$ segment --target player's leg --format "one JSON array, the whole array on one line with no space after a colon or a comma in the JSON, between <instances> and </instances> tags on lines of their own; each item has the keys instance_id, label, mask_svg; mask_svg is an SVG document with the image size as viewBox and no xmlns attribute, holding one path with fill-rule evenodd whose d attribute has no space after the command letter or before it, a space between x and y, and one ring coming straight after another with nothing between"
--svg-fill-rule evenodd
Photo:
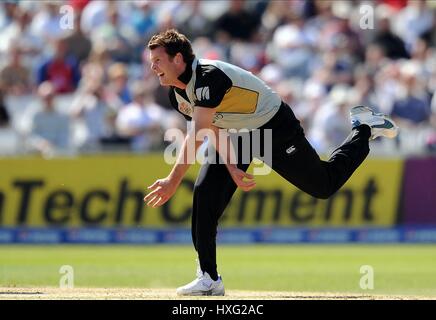
<instances>
[{"instance_id":1,"label":"player's leg","mask_svg":"<svg viewBox=\"0 0 436 320\"><path fill-rule=\"evenodd\" d=\"M195 248L198 254L200 268L201 270L197 275L198 278L186 286L178 288L177 293L181 295L224 295L224 289L222 280L218 274L216 260L216 241L218 221L231 199L237 187L224 164L213 164L205 163L201 168L197 179L194 188L192 215L192 237ZM246 171L250 164L238 164L239 169Z\"/></svg>"},{"instance_id":2,"label":"player's leg","mask_svg":"<svg viewBox=\"0 0 436 320\"><path fill-rule=\"evenodd\" d=\"M365 125L360 125L355 128L343 144L338 148L334 152L328 161L322 161L316 152L305 138L303 130L294 115L291 109L287 105L282 106L275 118L262 128L271 128L273 131L273 150L271 167L287 180L305 192L317 198L328 198L334 193L346 182L367 156L369 152L369 139L371 135L371 130L369 126Z\"/></svg>"},{"instance_id":3,"label":"player's leg","mask_svg":"<svg viewBox=\"0 0 436 320\"><path fill-rule=\"evenodd\" d=\"M369 147L368 142L370 135L370 130L368 126L361 126L355 129L341 146L336 149L328 161L322 161L303 134L285 142L280 146L275 146L272 161L272 168L287 180L303 191L315 197L324 199L328 198L338 190L351 176L364 160L369 152Z\"/></svg>"},{"instance_id":4,"label":"player's leg","mask_svg":"<svg viewBox=\"0 0 436 320\"><path fill-rule=\"evenodd\" d=\"M212 279L217 279L216 252L216 240L218 221L231 199L237 187L224 164L204 164L201 169L194 187L194 194L192 214L192 234L194 245L198 253L200 262L200 266L203 272L208 272ZM249 164L239 164L238 167L244 171L248 169Z\"/></svg>"}]
</instances>

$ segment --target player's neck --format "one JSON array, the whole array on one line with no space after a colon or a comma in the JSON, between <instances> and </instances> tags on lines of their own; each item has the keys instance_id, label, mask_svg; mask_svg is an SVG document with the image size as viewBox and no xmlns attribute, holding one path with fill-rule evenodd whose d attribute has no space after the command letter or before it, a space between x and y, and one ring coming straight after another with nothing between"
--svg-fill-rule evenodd
<instances>
[{"instance_id":1,"label":"player's neck","mask_svg":"<svg viewBox=\"0 0 436 320\"><path fill-rule=\"evenodd\" d=\"M187 85L178 79L177 79L173 85L173 86L178 88L184 90L186 89Z\"/></svg>"},{"instance_id":2,"label":"player's neck","mask_svg":"<svg viewBox=\"0 0 436 320\"><path fill-rule=\"evenodd\" d=\"M192 67L192 63L184 63L181 67L179 71L180 71L176 81L175 82L174 86L183 90L185 90L188 84L192 77L192 71L193 73Z\"/></svg>"}]
</instances>

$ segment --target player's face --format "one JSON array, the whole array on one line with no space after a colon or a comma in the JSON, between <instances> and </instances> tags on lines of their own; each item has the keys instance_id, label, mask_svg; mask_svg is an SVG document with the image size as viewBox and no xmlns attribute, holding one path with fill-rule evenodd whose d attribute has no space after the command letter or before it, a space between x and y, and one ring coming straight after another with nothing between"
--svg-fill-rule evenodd
<instances>
[{"instance_id":1,"label":"player's face","mask_svg":"<svg viewBox=\"0 0 436 320\"><path fill-rule=\"evenodd\" d=\"M177 81L179 74L177 66L173 58L168 55L163 47L158 47L150 51L150 61L152 70L158 77L161 85L166 86L174 85Z\"/></svg>"}]
</instances>

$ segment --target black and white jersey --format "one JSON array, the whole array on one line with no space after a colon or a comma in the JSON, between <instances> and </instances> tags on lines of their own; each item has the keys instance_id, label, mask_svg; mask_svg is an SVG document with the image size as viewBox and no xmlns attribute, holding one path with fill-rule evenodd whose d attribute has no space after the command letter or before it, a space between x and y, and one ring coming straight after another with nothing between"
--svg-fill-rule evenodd
<instances>
[{"instance_id":1,"label":"black and white jersey","mask_svg":"<svg viewBox=\"0 0 436 320\"><path fill-rule=\"evenodd\" d=\"M174 87L170 88L170 99L173 107L183 114L190 121L195 106L217 108L213 123L216 127L228 129L232 128L239 129L243 128L252 129L258 128L270 120L279 109L281 102L280 97L260 79L247 71L231 64L216 60L194 59L191 67L187 66L186 71L178 78L187 85L185 90Z\"/></svg>"}]
</instances>

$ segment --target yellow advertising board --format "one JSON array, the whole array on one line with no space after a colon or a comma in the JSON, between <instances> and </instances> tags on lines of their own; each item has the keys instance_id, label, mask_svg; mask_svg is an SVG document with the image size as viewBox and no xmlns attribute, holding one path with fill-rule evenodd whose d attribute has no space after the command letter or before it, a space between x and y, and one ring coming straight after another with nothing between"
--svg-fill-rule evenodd
<instances>
[{"instance_id":1,"label":"yellow advertising board","mask_svg":"<svg viewBox=\"0 0 436 320\"><path fill-rule=\"evenodd\" d=\"M142 201L147 187L157 179L166 177L172 166L165 164L161 153L143 156L128 155L98 156L46 160L38 158L6 159L0 160L0 225L4 227L26 226L31 227L78 227L83 226L114 227L118 226L131 227L137 226L147 227L190 226L192 191L199 165L192 167L173 198L164 206L157 208L148 208ZM403 162L399 160L367 159L342 189L328 200L315 199L300 191L274 172L268 175L256 177L257 187L248 193L237 190L221 221L222 226L260 226L270 225L293 226L390 226L396 223L403 166Z\"/></svg>"}]
</instances>

